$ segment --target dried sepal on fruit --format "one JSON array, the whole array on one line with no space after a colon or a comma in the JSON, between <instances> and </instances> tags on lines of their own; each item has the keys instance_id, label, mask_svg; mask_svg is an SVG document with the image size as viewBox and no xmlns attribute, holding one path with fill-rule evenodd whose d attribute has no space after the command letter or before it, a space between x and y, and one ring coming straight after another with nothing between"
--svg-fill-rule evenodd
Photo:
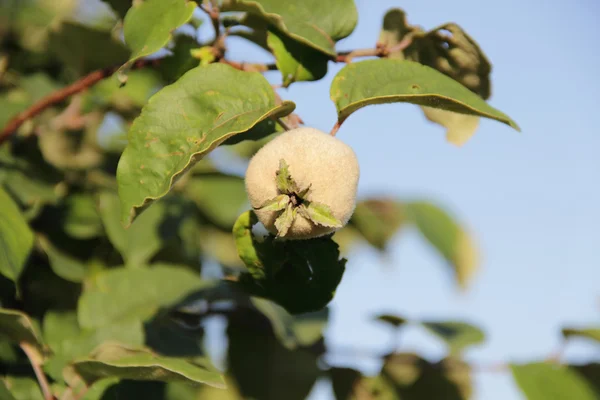
<instances>
[{"instance_id":1,"label":"dried sepal on fruit","mask_svg":"<svg viewBox=\"0 0 600 400\"><path fill-rule=\"evenodd\" d=\"M358 162L352 149L338 139L313 128L299 128L284 133L266 145L251 159L246 175L246 187L251 204L259 219L268 230L280 237L291 239L305 239L321 236L332 232L346 224L354 211L359 172Z\"/></svg>"}]
</instances>

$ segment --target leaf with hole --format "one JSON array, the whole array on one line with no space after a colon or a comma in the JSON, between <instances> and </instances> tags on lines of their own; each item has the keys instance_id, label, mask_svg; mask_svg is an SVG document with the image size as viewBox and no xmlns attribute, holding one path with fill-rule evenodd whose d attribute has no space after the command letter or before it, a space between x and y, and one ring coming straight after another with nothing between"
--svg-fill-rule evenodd
<instances>
[{"instance_id":1,"label":"leaf with hole","mask_svg":"<svg viewBox=\"0 0 600 400\"><path fill-rule=\"evenodd\" d=\"M293 111L295 105L289 101L277 106L271 85L261 74L239 71L225 64L212 64L191 69L175 83L166 87L153 96L143 109L141 115L135 119L128 133L128 145L120 159L117 174L121 204L122 222L129 224L144 209L154 201L166 195L176 180L199 160L230 137L247 131L265 119L284 116Z\"/></svg>"}]
</instances>

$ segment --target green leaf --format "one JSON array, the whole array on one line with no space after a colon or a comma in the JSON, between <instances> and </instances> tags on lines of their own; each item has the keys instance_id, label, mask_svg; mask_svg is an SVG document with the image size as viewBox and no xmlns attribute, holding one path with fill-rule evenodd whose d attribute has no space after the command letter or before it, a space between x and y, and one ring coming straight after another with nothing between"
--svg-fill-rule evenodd
<instances>
[{"instance_id":1,"label":"green leaf","mask_svg":"<svg viewBox=\"0 0 600 400\"><path fill-rule=\"evenodd\" d=\"M277 106L272 88L268 82L261 74L244 72L223 64L212 64L191 69L175 83L166 87L152 97L139 116L133 123L128 134L128 144L119 162L117 173L121 202L122 221L129 224L141 210L166 194L179 176L229 137L247 131L261 121L270 117L279 117L289 114L296 106L289 101Z\"/></svg>"},{"instance_id":2,"label":"green leaf","mask_svg":"<svg viewBox=\"0 0 600 400\"><path fill-rule=\"evenodd\" d=\"M139 269L130 269L118 268L106 271L96 276L93 288L86 290L80 298L77 312L80 326L85 329L97 328L121 321L135 319L146 320L153 316L159 308L172 306L194 292L211 285L203 280L197 275L182 267L162 265L156 265L149 268Z\"/></svg>"},{"instance_id":3,"label":"green leaf","mask_svg":"<svg viewBox=\"0 0 600 400\"><path fill-rule=\"evenodd\" d=\"M101 0L104 2L110 5L110 6L116 13L120 18L124 18L133 1L134 0Z\"/></svg>"},{"instance_id":4,"label":"green leaf","mask_svg":"<svg viewBox=\"0 0 600 400\"><path fill-rule=\"evenodd\" d=\"M383 314L376 317L374 318L377 320L383 322L394 327L395 328L397 328L407 323L407 321L405 318L395 315L387 314Z\"/></svg>"},{"instance_id":5,"label":"green leaf","mask_svg":"<svg viewBox=\"0 0 600 400\"><path fill-rule=\"evenodd\" d=\"M405 59L404 55L402 51L392 51L388 50L395 47L405 39L406 35L413 31L413 27L409 26L406 19L406 13L401 9L395 8L387 11L384 16L382 28L378 40L378 44L389 51L389 54L387 57L393 59Z\"/></svg>"},{"instance_id":6,"label":"green leaf","mask_svg":"<svg viewBox=\"0 0 600 400\"><path fill-rule=\"evenodd\" d=\"M289 229L292 225L296 217L297 209L291 204L293 203L288 203L286 208L284 212L277 218L275 222L275 226L278 232L277 235L279 237L284 237L287 233Z\"/></svg>"},{"instance_id":7,"label":"green leaf","mask_svg":"<svg viewBox=\"0 0 600 400\"><path fill-rule=\"evenodd\" d=\"M426 329L444 341L447 345L451 354L453 355L461 353L466 347L483 343L485 336L484 332L475 326L467 323L456 321L432 322L425 321L421 323Z\"/></svg>"},{"instance_id":8,"label":"green leaf","mask_svg":"<svg viewBox=\"0 0 600 400\"><path fill-rule=\"evenodd\" d=\"M237 250L239 256L246 266L254 279L259 280L265 279L266 278L264 267L258 252L252 233L252 227L259 221L255 213L251 211L247 211L239 216L234 225L233 229L233 233Z\"/></svg>"},{"instance_id":9,"label":"green leaf","mask_svg":"<svg viewBox=\"0 0 600 400\"><path fill-rule=\"evenodd\" d=\"M290 202L290 198L287 194L278 195L278 196L264 203L259 209L266 211L280 211L285 209Z\"/></svg>"},{"instance_id":10,"label":"green leaf","mask_svg":"<svg viewBox=\"0 0 600 400\"><path fill-rule=\"evenodd\" d=\"M3 337L14 343L21 344L25 343L38 350L38 352L42 353L44 349L42 337L37 327L34 322L29 316L22 312L17 310L12 310L4 308L0 308L0 331L3 335Z\"/></svg>"},{"instance_id":11,"label":"green leaf","mask_svg":"<svg viewBox=\"0 0 600 400\"><path fill-rule=\"evenodd\" d=\"M66 197L64 205L61 208L63 228L67 234L75 238L82 239L88 239L103 235L102 221L98 212L96 202L90 194L84 193L75 193Z\"/></svg>"},{"instance_id":12,"label":"green leaf","mask_svg":"<svg viewBox=\"0 0 600 400\"><path fill-rule=\"evenodd\" d=\"M243 179L239 177L215 172L211 173L193 175L185 184L184 190L187 197L193 201L204 216L221 228L229 230L235 222L238 216L248 201Z\"/></svg>"},{"instance_id":13,"label":"green leaf","mask_svg":"<svg viewBox=\"0 0 600 400\"><path fill-rule=\"evenodd\" d=\"M157 69L161 72L165 80L170 83L175 81L188 71L199 65L199 61L192 56L190 51L198 47L198 43L196 39L192 37L184 35L178 35L174 40L174 46L170 49L173 54L162 59ZM130 74L127 85L129 84Z\"/></svg>"},{"instance_id":14,"label":"green leaf","mask_svg":"<svg viewBox=\"0 0 600 400\"><path fill-rule=\"evenodd\" d=\"M44 400L43 396L38 383L34 378L13 376L7 376L5 379L5 385L9 390L12 396L16 400ZM6 398L2 397L3 400ZM11 398L9 397L7 400Z\"/></svg>"},{"instance_id":15,"label":"green leaf","mask_svg":"<svg viewBox=\"0 0 600 400\"><path fill-rule=\"evenodd\" d=\"M165 204L160 204L148 210L137 219L129 228L125 229L120 222L119 218L120 202L118 196L112 192L104 191L99 196L99 211L108 237L113 245L121 254L127 265L136 266L141 266L150 260L160 249L163 244L163 239L161 236L162 224L165 217Z\"/></svg>"},{"instance_id":16,"label":"green leaf","mask_svg":"<svg viewBox=\"0 0 600 400\"><path fill-rule=\"evenodd\" d=\"M285 160L281 159L279 162L279 167L276 173L276 182L277 188L280 193L287 194L294 194L297 190L297 186L291 175L289 171L289 167Z\"/></svg>"},{"instance_id":17,"label":"green leaf","mask_svg":"<svg viewBox=\"0 0 600 400\"><path fill-rule=\"evenodd\" d=\"M362 378L362 374L358 371L352 368L338 367L331 367L327 372L330 378L332 385L332 387L336 400L347 400L352 399L352 395L357 381ZM382 400L389 400L388 398L382 397Z\"/></svg>"},{"instance_id":18,"label":"green leaf","mask_svg":"<svg viewBox=\"0 0 600 400\"><path fill-rule=\"evenodd\" d=\"M133 2L132 6L128 11L124 19L124 37L126 42L132 53L126 65L119 70L122 71L136 59L147 56L159 50L167 44L171 38L172 31L187 22L191 17L197 5L195 2L183 0L146 0L142 2Z\"/></svg>"},{"instance_id":19,"label":"green leaf","mask_svg":"<svg viewBox=\"0 0 600 400\"><path fill-rule=\"evenodd\" d=\"M576 337L581 337L590 339L600 343L600 328L562 328L562 334L565 339L575 336Z\"/></svg>"},{"instance_id":20,"label":"green leaf","mask_svg":"<svg viewBox=\"0 0 600 400\"><path fill-rule=\"evenodd\" d=\"M335 42L350 35L356 26L358 14L353 0L333 0L324 2L319 0L307 0L300 2L284 2L277 0L231 0L223 3L221 11L245 11L260 17L290 37L331 57L335 57Z\"/></svg>"},{"instance_id":21,"label":"green leaf","mask_svg":"<svg viewBox=\"0 0 600 400\"><path fill-rule=\"evenodd\" d=\"M437 362L431 362L411 353L395 353L386 357L378 383L388 392L391 384L396 396L390 398L405 400L437 399L452 400L465 400L471 398L472 388L470 367L464 361L448 357Z\"/></svg>"},{"instance_id":22,"label":"green leaf","mask_svg":"<svg viewBox=\"0 0 600 400\"><path fill-rule=\"evenodd\" d=\"M16 283L24 269L34 243L34 236L19 208L7 193L0 186L0 273Z\"/></svg>"},{"instance_id":23,"label":"green leaf","mask_svg":"<svg viewBox=\"0 0 600 400\"><path fill-rule=\"evenodd\" d=\"M586 380L596 393L597 397L600 398L600 363L597 362L593 363L584 364L576 365L570 365L570 367Z\"/></svg>"},{"instance_id":24,"label":"green leaf","mask_svg":"<svg viewBox=\"0 0 600 400\"><path fill-rule=\"evenodd\" d=\"M304 210L304 215L314 223L320 225L328 227L341 227L342 223L334 216L330 208L326 205L321 203L315 202L305 202L304 204L300 205L299 209Z\"/></svg>"},{"instance_id":25,"label":"green leaf","mask_svg":"<svg viewBox=\"0 0 600 400\"><path fill-rule=\"evenodd\" d=\"M278 241L271 236L260 242L252 240L250 229L244 239L247 254L251 254L251 246L255 249L251 259L254 263L249 274L243 274L240 278L240 285L251 294L272 300L283 307L291 314L298 314L321 310L333 299L335 292L345 270L345 259L340 259L338 245L329 237L324 237L298 241Z\"/></svg>"},{"instance_id":26,"label":"green leaf","mask_svg":"<svg viewBox=\"0 0 600 400\"><path fill-rule=\"evenodd\" d=\"M193 362L178 358L160 356L145 349L128 347L115 343L105 343L96 349L89 358L77 360L73 364L76 371L83 377L86 382L90 383L107 376L117 377L123 379L174 382L201 383L220 388L225 388L224 380L220 373L206 360L197 360Z\"/></svg>"},{"instance_id":27,"label":"green leaf","mask_svg":"<svg viewBox=\"0 0 600 400\"><path fill-rule=\"evenodd\" d=\"M43 334L47 344L51 348L54 355L49 368L53 370L51 375L62 376L62 368L76 358L86 356L98 346L107 341L115 341L134 346L144 345L144 331L141 321L135 319L123 321L95 329L81 329L77 321L77 316L75 312L62 313L51 311L45 315L43 323Z\"/></svg>"},{"instance_id":28,"label":"green leaf","mask_svg":"<svg viewBox=\"0 0 600 400\"><path fill-rule=\"evenodd\" d=\"M330 57L303 44L289 38L277 31L268 31L267 38L267 43L275 58L277 67L282 75L283 87L288 87L291 83L301 81L313 81L321 79L326 75L328 62Z\"/></svg>"},{"instance_id":29,"label":"green leaf","mask_svg":"<svg viewBox=\"0 0 600 400\"><path fill-rule=\"evenodd\" d=\"M60 29L50 31L48 48L62 63L76 74L81 75L99 69L109 67L120 64L126 61L128 56L127 48L119 41L111 36L110 32L96 29L76 23L70 22L61 24Z\"/></svg>"},{"instance_id":30,"label":"green leaf","mask_svg":"<svg viewBox=\"0 0 600 400\"><path fill-rule=\"evenodd\" d=\"M432 203L424 202L414 202L405 204L405 208L407 220L415 224L421 233L429 242L450 264L453 268L456 279L460 286L465 288L478 268L479 263L477 250L474 241L464 229L460 227L456 221L447 213Z\"/></svg>"},{"instance_id":31,"label":"green leaf","mask_svg":"<svg viewBox=\"0 0 600 400\"><path fill-rule=\"evenodd\" d=\"M511 369L514 379L521 390L528 400L562 400L566 399L589 400L593 400L597 398L589 384L578 374L569 368L561 365L539 362L540 363L520 364L515 364L511 365Z\"/></svg>"},{"instance_id":32,"label":"green leaf","mask_svg":"<svg viewBox=\"0 0 600 400\"><path fill-rule=\"evenodd\" d=\"M358 231L363 238L371 245L380 250L384 250L388 242L405 222L405 216L402 206L399 202L388 199L374 199L365 200L358 202L350 222Z\"/></svg>"},{"instance_id":33,"label":"green leaf","mask_svg":"<svg viewBox=\"0 0 600 400\"><path fill-rule=\"evenodd\" d=\"M39 243L48 257L52 269L59 277L72 282L82 282L87 274L87 267L86 263L62 251L53 245L47 238L39 237Z\"/></svg>"},{"instance_id":34,"label":"green leaf","mask_svg":"<svg viewBox=\"0 0 600 400\"><path fill-rule=\"evenodd\" d=\"M3 380L0 380L0 398L6 400L17 400L10 392L5 383Z\"/></svg>"},{"instance_id":35,"label":"green leaf","mask_svg":"<svg viewBox=\"0 0 600 400\"><path fill-rule=\"evenodd\" d=\"M400 102L404 102L452 111L458 113L479 116L496 120L519 130L518 125L503 113L487 104L483 99L456 81L433 69L415 62L390 59L377 59L351 63L342 68L335 77L331 85L330 94L337 108L339 123L343 122L350 114L367 105Z\"/></svg>"}]
</instances>

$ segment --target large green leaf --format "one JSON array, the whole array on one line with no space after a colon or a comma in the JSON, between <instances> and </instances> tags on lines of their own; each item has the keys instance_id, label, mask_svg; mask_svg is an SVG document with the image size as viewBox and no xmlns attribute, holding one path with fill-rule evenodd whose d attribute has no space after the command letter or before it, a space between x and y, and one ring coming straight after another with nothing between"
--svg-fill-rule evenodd
<instances>
[{"instance_id":1,"label":"large green leaf","mask_svg":"<svg viewBox=\"0 0 600 400\"><path fill-rule=\"evenodd\" d=\"M173 30L187 22L191 17L197 5L195 2L184 0L146 0L142 2L133 2L132 7L128 10L124 20L124 38L132 53L128 62L130 63L141 57L149 55L159 50L169 42Z\"/></svg>"},{"instance_id":2,"label":"large green leaf","mask_svg":"<svg viewBox=\"0 0 600 400\"><path fill-rule=\"evenodd\" d=\"M122 221L129 224L140 211L153 201L164 196L169 190L176 179L196 162L228 138L247 131L265 118L285 116L294 110L295 104L286 101L277 107L273 88L260 73L241 72L225 64L212 64L191 69L175 83L163 89L151 98L139 117L134 121L128 134L129 142L119 162L117 173L121 202Z\"/></svg>"},{"instance_id":3,"label":"large green leaf","mask_svg":"<svg viewBox=\"0 0 600 400\"><path fill-rule=\"evenodd\" d=\"M484 341L485 337L484 332L476 326L464 322L456 321L433 322L425 321L421 323L426 329L444 341L447 345L451 354L457 354L469 346L480 344Z\"/></svg>"},{"instance_id":4,"label":"large green leaf","mask_svg":"<svg viewBox=\"0 0 600 400\"><path fill-rule=\"evenodd\" d=\"M593 400L598 399L590 385L579 375L571 369L565 366L548 363L540 362L520 365L515 364L511 365L511 370L514 378L521 390L528 400L564 400L568 399L587 400Z\"/></svg>"},{"instance_id":5,"label":"large green leaf","mask_svg":"<svg viewBox=\"0 0 600 400\"><path fill-rule=\"evenodd\" d=\"M519 130L518 125L502 112L490 106L480 97L461 84L430 67L415 62L392 59L379 59L356 62L349 64L340 70L333 80L330 91L331 98L336 105L339 123L343 122L349 115L359 109L368 105L398 102L406 102L419 105L442 109L459 113L484 117L499 121Z\"/></svg>"},{"instance_id":6,"label":"large green leaf","mask_svg":"<svg viewBox=\"0 0 600 400\"><path fill-rule=\"evenodd\" d=\"M19 208L7 193L0 186L0 273L10 279L16 282L24 269L28 258L34 243L34 236Z\"/></svg>"},{"instance_id":7,"label":"large green leaf","mask_svg":"<svg viewBox=\"0 0 600 400\"><path fill-rule=\"evenodd\" d=\"M62 375L62 368L69 362L78 357L85 357L98 346L107 341L115 341L134 346L144 345L144 333L141 321L135 319L127 321L123 321L95 329L81 329L77 321L77 316L75 312L60 313L51 311L45 315L43 323L43 332L46 342L53 352L53 356L44 368L54 377Z\"/></svg>"},{"instance_id":8,"label":"large green leaf","mask_svg":"<svg viewBox=\"0 0 600 400\"><path fill-rule=\"evenodd\" d=\"M590 339L600 343L600 328L595 327L591 328L569 328L563 328L562 333L565 338L574 337L581 337Z\"/></svg>"},{"instance_id":9,"label":"large green leaf","mask_svg":"<svg viewBox=\"0 0 600 400\"><path fill-rule=\"evenodd\" d=\"M283 87L287 87L292 83L298 81L312 81L321 79L326 75L329 58L328 56L305 45L289 38L277 31L273 30L268 32L267 37L267 44L275 56L277 68L281 72L283 84Z\"/></svg>"},{"instance_id":10,"label":"large green leaf","mask_svg":"<svg viewBox=\"0 0 600 400\"><path fill-rule=\"evenodd\" d=\"M335 42L350 35L356 25L358 18L357 10L353 0L332 0L328 1L314 0L307 0L300 2L289 2L277 0L225 0L221 8L224 11L245 11L262 18L293 39L322 52L331 57L335 57Z\"/></svg>"},{"instance_id":11,"label":"large green leaf","mask_svg":"<svg viewBox=\"0 0 600 400\"><path fill-rule=\"evenodd\" d=\"M143 214L126 230L120 222L120 202L116 193L106 191L99 194L99 211L107 234L114 247L119 250L127 265L138 266L145 264L163 246L163 239L161 236L162 224L165 217L165 204L159 204Z\"/></svg>"},{"instance_id":12,"label":"large green leaf","mask_svg":"<svg viewBox=\"0 0 600 400\"><path fill-rule=\"evenodd\" d=\"M179 358L160 356L145 349L129 347L115 343L105 343L99 347L87 358L78 360L73 363L75 370L89 383L108 376L117 377L123 379L174 382L201 383L220 388L225 388L224 380L220 373L206 360L196 360L192 362Z\"/></svg>"},{"instance_id":13,"label":"large green leaf","mask_svg":"<svg viewBox=\"0 0 600 400\"><path fill-rule=\"evenodd\" d=\"M477 249L472 238L469 235L449 214L437 206L431 203L421 201L419 202L406 203L404 208L406 213L407 220L415 224L422 234L430 243L450 264L453 268L457 282L463 287L467 285L477 269L479 262Z\"/></svg>"},{"instance_id":14,"label":"large green leaf","mask_svg":"<svg viewBox=\"0 0 600 400\"><path fill-rule=\"evenodd\" d=\"M93 288L86 290L79 300L78 313L78 320L81 328L96 328L121 321L135 319L145 320L150 318L159 308L171 306L183 299L188 295L211 284L204 281L196 274L183 267L160 265L156 265L149 268L128 269L118 268L104 272L96 276Z\"/></svg>"},{"instance_id":15,"label":"large green leaf","mask_svg":"<svg viewBox=\"0 0 600 400\"><path fill-rule=\"evenodd\" d=\"M2 308L0 308L0 331L4 338L8 339L11 342L21 344L25 343L41 352L44 347L42 337L37 326L31 318L21 311Z\"/></svg>"}]
</instances>

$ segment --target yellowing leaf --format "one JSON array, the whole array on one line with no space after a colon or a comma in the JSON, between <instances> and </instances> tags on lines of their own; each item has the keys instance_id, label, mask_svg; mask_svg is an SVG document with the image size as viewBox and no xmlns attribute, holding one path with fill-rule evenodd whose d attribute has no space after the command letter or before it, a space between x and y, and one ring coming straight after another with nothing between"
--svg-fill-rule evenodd
<instances>
[{"instance_id":1,"label":"yellowing leaf","mask_svg":"<svg viewBox=\"0 0 600 400\"><path fill-rule=\"evenodd\" d=\"M480 118L477 116L462 114L444 110L423 106L422 109L427 119L446 128L446 137L447 141L455 145L460 146L464 144L473 136L479 125Z\"/></svg>"}]
</instances>

